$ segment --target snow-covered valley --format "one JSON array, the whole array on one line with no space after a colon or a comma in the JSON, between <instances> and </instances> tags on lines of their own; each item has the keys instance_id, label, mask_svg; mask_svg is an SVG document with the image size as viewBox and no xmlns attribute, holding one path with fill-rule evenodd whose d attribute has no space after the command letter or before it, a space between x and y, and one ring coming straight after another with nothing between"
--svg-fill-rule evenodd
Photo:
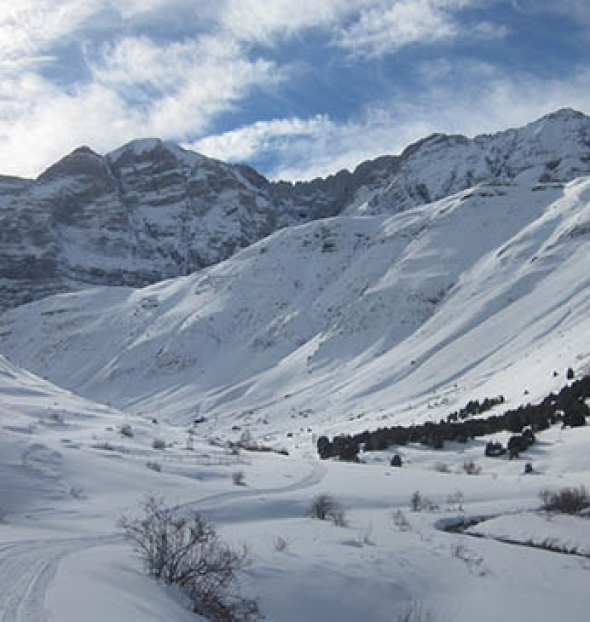
<instances>
[{"instance_id":1,"label":"snow-covered valley","mask_svg":"<svg viewBox=\"0 0 590 622\"><path fill-rule=\"evenodd\" d=\"M508 442L509 431L433 449L416 443L360 453L360 464L318 459L317 438L443 419L472 401L503 395L504 401L483 417L535 402L590 373L590 178L582 174L562 181L558 171L575 168L587 156L562 141L571 152L540 181L544 168L507 166L511 175L444 184L444 167L423 170L438 199L387 211L378 207L400 193L399 177L338 216L285 227L204 270L141 288L101 286L52 296L11 309L0 315L0 621L185 621L197 619L179 592L148 578L116 521L135 514L146 495L161 496L185 512L196 510L216 524L222 537L234 545L247 544L252 562L240 579L242 593L258 600L264 618L278 622L425 620L462 622L502 620L586 620L589 606L590 520L584 515L562 515L542 510L539 492L588 485L590 470L590 428L555 425L536 433L536 443L516 459L484 456L487 441ZM326 492L340 503L346 518L341 526L307 516L311 501ZM554 134L537 132L516 154L534 160ZM400 454L403 467L389 466L393 454Z\"/></svg>"}]
</instances>

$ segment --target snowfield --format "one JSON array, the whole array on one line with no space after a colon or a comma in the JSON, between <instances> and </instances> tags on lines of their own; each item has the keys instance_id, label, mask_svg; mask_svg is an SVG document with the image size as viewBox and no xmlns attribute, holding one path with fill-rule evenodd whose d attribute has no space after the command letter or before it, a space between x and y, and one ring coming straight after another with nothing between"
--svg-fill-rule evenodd
<instances>
[{"instance_id":1,"label":"snowfield","mask_svg":"<svg viewBox=\"0 0 590 622\"><path fill-rule=\"evenodd\" d=\"M161 497L181 512L201 512L233 546L247 545L252 563L240 577L241 594L258 600L265 619L275 622L396 622L587 621L590 608L590 516L551 514L541 508L540 492L590 485L590 426L564 429L559 424L537 433L537 442L516 460L484 456L487 441L508 442L508 431L435 450L415 444L360 454L361 464L318 460L317 438L442 419L476 399L506 397L483 417L543 399L572 380L590 373L590 177L540 182L541 169L516 171L516 155L509 180L486 182L396 214L376 213L376 195L344 216L285 228L204 271L144 288L102 287L49 297L0 315L0 622L158 622L198 620L182 594L151 579L117 524L120 518L137 516L147 495ZM344 508L344 525L309 517L310 502L320 493L329 493ZM552 140L547 128L531 136L531 161L537 161ZM554 167L574 170L587 154L576 153ZM440 170L425 170L440 195L446 186ZM384 203L400 190L393 184L378 195ZM402 458L402 468L389 466L395 452ZM424 153L441 142L433 138Z\"/></svg>"},{"instance_id":2,"label":"snowfield","mask_svg":"<svg viewBox=\"0 0 590 622\"><path fill-rule=\"evenodd\" d=\"M102 621L106 619L134 622L195 619L178 594L151 580L115 525L120 515L134 515L143 496L150 493L201 512L217 524L223 537L233 544L248 544L253 563L242 579L242 593L259 598L262 611L268 620L391 620L411 606L433 614L433 619L463 621L518 620L523 610L538 620L585 620L590 598L588 586L590 520L539 513L539 490L584 484L590 469L590 430L553 428L539 434L533 450L520 460L485 458L481 441L436 452L416 446L403 447L404 467L395 469L387 464L393 451L365 454L366 465L317 460L311 443L298 449L292 441L290 456L241 450L237 453L195 436L191 450L186 428L157 423L87 402L34 377L2 360L2 431L0 453L1 496L4 515L0 530L0 620ZM312 497L321 492L331 493L345 508L347 526L341 527L305 516ZM464 534L444 532L443 526L472 518L482 520ZM417 490L432 506L419 512L410 510L410 497ZM516 542L558 545L573 555L520 546ZM472 459L482 468L480 475L467 475L461 465ZM246 486L233 485L232 473L243 471ZM524 461L534 462L535 474L523 475ZM153 438L166 439L166 449L152 449ZM120 433L124 423L131 427L132 438ZM148 462L161 465L160 473L146 466Z\"/></svg>"}]
</instances>

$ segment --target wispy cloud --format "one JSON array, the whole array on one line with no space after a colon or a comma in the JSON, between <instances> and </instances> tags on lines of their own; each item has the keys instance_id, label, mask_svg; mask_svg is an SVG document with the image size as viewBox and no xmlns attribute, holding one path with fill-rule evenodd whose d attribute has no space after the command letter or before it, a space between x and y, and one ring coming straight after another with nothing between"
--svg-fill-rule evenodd
<instances>
[{"instance_id":1,"label":"wispy cloud","mask_svg":"<svg viewBox=\"0 0 590 622\"><path fill-rule=\"evenodd\" d=\"M496 38L505 36L507 31L506 27L487 21L477 22L467 30L458 17L459 11L479 4L473 0L398 0L396 1L374 2L371 7L361 11L357 19L350 24L342 28L333 40L334 44L343 47L355 56L372 57L395 52L404 47L414 43L433 44L461 39L476 38Z\"/></svg>"},{"instance_id":2,"label":"wispy cloud","mask_svg":"<svg viewBox=\"0 0 590 622\"><path fill-rule=\"evenodd\" d=\"M53 64L53 47L69 38L78 42L83 52L88 20L97 12L103 15L102 21L92 23L92 29L117 24L123 18L134 18L162 8L163 1L114 3L64 0L59 4L34 0L16 0L15 10L2 9L0 20L0 115L3 127L0 137L0 170L4 173L34 175L56 158L80 144L89 144L97 150L107 150L135 137L152 135L181 140L204 132L213 118L221 112L231 109L250 89L276 85L288 75L288 69L261 58L250 58L239 41L220 32L217 36L202 34L179 41L154 40L146 35L126 36L122 33L113 41L103 43L85 58L88 78L83 82L66 85L55 83L42 71ZM107 8L116 13L102 14Z\"/></svg>"},{"instance_id":3,"label":"wispy cloud","mask_svg":"<svg viewBox=\"0 0 590 622\"><path fill-rule=\"evenodd\" d=\"M12 59L36 58L62 37L66 37L96 11L91 3L83 1L75 2L68 0L15 0L3 4L0 8L0 58L5 62Z\"/></svg>"},{"instance_id":4,"label":"wispy cloud","mask_svg":"<svg viewBox=\"0 0 590 622\"><path fill-rule=\"evenodd\" d=\"M590 112L590 71L580 70L573 79L547 80L524 74L517 76L504 75L491 65L480 63L465 63L459 67L437 62L435 66L423 66L418 70L427 82L421 96L402 98L367 108L362 115L346 123L337 123L325 117L306 120L285 120L245 127L229 134L202 140L197 146L205 152L222 159L256 159L257 155L274 151L275 160L280 163L271 173L271 178L296 180L328 175L342 168L354 169L363 160L386 154L397 154L412 142L435 132L458 133L470 136L521 125L562 107L571 107Z\"/></svg>"},{"instance_id":5,"label":"wispy cloud","mask_svg":"<svg viewBox=\"0 0 590 622\"><path fill-rule=\"evenodd\" d=\"M502 21L502 11L531 11L532 17L549 11L566 14L584 28L590 24L590 12L585 1L567 0L557 4L542 0L328 0L166 0L12 0L0 6L0 173L34 175L77 145L86 144L103 153L135 137L156 136L186 143L221 159L260 161L274 176L309 177L356 165L362 159L401 150L408 142L434 130L473 133L517 124L564 104L589 111L585 73L570 63L567 77L523 75L507 65L501 67L481 61L487 46L513 34L509 20ZM405 67L406 81L389 74L388 61L404 57L397 52L408 50L408 58L417 49L434 54L428 63L417 54ZM465 42L486 41L471 59L453 55ZM362 70L375 77L374 84L367 78L364 91L350 87Z\"/></svg>"},{"instance_id":6,"label":"wispy cloud","mask_svg":"<svg viewBox=\"0 0 590 622\"><path fill-rule=\"evenodd\" d=\"M275 37L283 38L295 35L305 29L321 27L332 27L340 23L345 18L374 3L374 0L297 0L274 0L270 3L266 0L229 0L220 12L220 21L223 26L241 40L253 41L261 43L272 44Z\"/></svg>"},{"instance_id":7,"label":"wispy cloud","mask_svg":"<svg viewBox=\"0 0 590 622\"><path fill-rule=\"evenodd\" d=\"M310 119L291 118L257 122L251 125L217 135L207 137L186 146L215 158L231 161L243 161L254 158L260 154L288 148L292 140L306 138L315 139L320 136L327 136L335 127L334 123L325 115L318 115Z\"/></svg>"}]
</instances>

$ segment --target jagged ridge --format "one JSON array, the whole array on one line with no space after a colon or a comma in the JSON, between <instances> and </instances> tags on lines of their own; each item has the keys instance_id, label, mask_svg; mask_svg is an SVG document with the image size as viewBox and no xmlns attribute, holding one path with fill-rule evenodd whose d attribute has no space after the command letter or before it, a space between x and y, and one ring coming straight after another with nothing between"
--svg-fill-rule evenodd
<instances>
[{"instance_id":1,"label":"jagged ridge","mask_svg":"<svg viewBox=\"0 0 590 622\"><path fill-rule=\"evenodd\" d=\"M325 179L296 183L270 182L250 167L219 162L156 139L134 141L103 157L83 146L45 171L36 181L0 177L0 310L55 293L72 291L95 284L142 286L165 278L188 274L223 260L282 227L338 215L374 215L400 212L481 184L497 183L560 184L590 172L590 118L571 110L561 110L523 128L470 140L461 136L433 135L407 148L400 156L385 156L358 166L354 172L342 171Z\"/></svg>"}]
</instances>

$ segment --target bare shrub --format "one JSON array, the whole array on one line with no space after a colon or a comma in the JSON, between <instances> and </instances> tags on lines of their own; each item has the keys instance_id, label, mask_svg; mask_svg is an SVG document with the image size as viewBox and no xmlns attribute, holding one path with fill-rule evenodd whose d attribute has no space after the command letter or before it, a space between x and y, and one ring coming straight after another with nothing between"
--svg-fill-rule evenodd
<instances>
[{"instance_id":1,"label":"bare shrub","mask_svg":"<svg viewBox=\"0 0 590 622\"><path fill-rule=\"evenodd\" d=\"M11 512L8 508L4 507L0 507L0 524L5 524L7 521L7 519Z\"/></svg>"},{"instance_id":2,"label":"bare shrub","mask_svg":"<svg viewBox=\"0 0 590 622\"><path fill-rule=\"evenodd\" d=\"M245 486L245 475L243 471L237 471L232 473L232 481L234 485L241 486Z\"/></svg>"},{"instance_id":3,"label":"bare shrub","mask_svg":"<svg viewBox=\"0 0 590 622\"><path fill-rule=\"evenodd\" d=\"M434 470L440 473L449 474L451 471L449 465L445 463L440 462L436 462L434 466Z\"/></svg>"},{"instance_id":4,"label":"bare shrub","mask_svg":"<svg viewBox=\"0 0 590 622\"><path fill-rule=\"evenodd\" d=\"M275 551L280 552L284 552L288 550L289 543L288 542L284 537L280 536L279 536L274 540L273 545L273 547Z\"/></svg>"},{"instance_id":5,"label":"bare shrub","mask_svg":"<svg viewBox=\"0 0 590 622\"><path fill-rule=\"evenodd\" d=\"M326 493L322 493L314 497L308 509L307 516L321 520L328 520L339 526L346 526L345 514L341 505L330 495Z\"/></svg>"},{"instance_id":6,"label":"bare shrub","mask_svg":"<svg viewBox=\"0 0 590 622\"><path fill-rule=\"evenodd\" d=\"M463 512L464 494L460 491L455 491L457 492L447 495L447 503L451 508L455 508L459 511Z\"/></svg>"},{"instance_id":7,"label":"bare shrub","mask_svg":"<svg viewBox=\"0 0 590 622\"><path fill-rule=\"evenodd\" d=\"M413 512L419 512L423 510L430 511L435 511L439 509L438 505L434 503L427 497L422 495L419 491L415 491L412 495L410 499L410 507Z\"/></svg>"},{"instance_id":8,"label":"bare shrub","mask_svg":"<svg viewBox=\"0 0 590 622\"><path fill-rule=\"evenodd\" d=\"M83 489L80 487L70 487L69 491L69 495L74 499L79 500L83 500L87 498L86 494L85 494Z\"/></svg>"},{"instance_id":9,"label":"bare shrub","mask_svg":"<svg viewBox=\"0 0 590 622\"><path fill-rule=\"evenodd\" d=\"M162 466L159 462L151 461L147 461L146 463L146 467L151 470L160 473L162 472Z\"/></svg>"},{"instance_id":10,"label":"bare shrub","mask_svg":"<svg viewBox=\"0 0 590 622\"><path fill-rule=\"evenodd\" d=\"M487 571L483 566L484 559L464 544L464 543L460 542L451 544L451 556L462 561L468 566L469 570L475 574L482 576L486 575Z\"/></svg>"},{"instance_id":11,"label":"bare shrub","mask_svg":"<svg viewBox=\"0 0 590 622\"><path fill-rule=\"evenodd\" d=\"M544 509L548 511L552 511L569 514L576 514L590 508L590 496L583 485L577 488L573 487L571 488L567 487L557 491L542 490L539 494Z\"/></svg>"},{"instance_id":12,"label":"bare shrub","mask_svg":"<svg viewBox=\"0 0 590 622\"><path fill-rule=\"evenodd\" d=\"M371 538L373 531L373 527L372 522L369 522L366 528L359 532L359 543L362 545L374 545L374 541Z\"/></svg>"},{"instance_id":13,"label":"bare shrub","mask_svg":"<svg viewBox=\"0 0 590 622\"><path fill-rule=\"evenodd\" d=\"M432 612L426 609L422 602L413 600L404 606L404 607L397 615L395 619L396 622L435 622L436 618Z\"/></svg>"},{"instance_id":14,"label":"bare shrub","mask_svg":"<svg viewBox=\"0 0 590 622\"><path fill-rule=\"evenodd\" d=\"M217 622L251 622L262 618L256 601L243 598L237 593L236 586L237 575L250 564L247 549L236 551L220 540L214 526L197 513L188 516L182 515L174 508L167 507L162 499L149 497L140 505L144 515L138 518L121 517L118 524L144 562L148 573L168 584L177 586L188 595L195 612Z\"/></svg>"},{"instance_id":15,"label":"bare shrub","mask_svg":"<svg viewBox=\"0 0 590 622\"><path fill-rule=\"evenodd\" d=\"M152 442L152 448L155 449L160 450L164 450L166 447L166 443L163 439L157 438L155 438Z\"/></svg>"},{"instance_id":16,"label":"bare shrub","mask_svg":"<svg viewBox=\"0 0 590 622\"><path fill-rule=\"evenodd\" d=\"M467 461L463 463L462 468L465 473L469 475L479 475L481 472L481 466L477 465L474 461Z\"/></svg>"},{"instance_id":17,"label":"bare shrub","mask_svg":"<svg viewBox=\"0 0 590 622\"><path fill-rule=\"evenodd\" d=\"M102 442L98 442L92 445L92 448L97 449L108 451L113 451L116 449L113 445L106 441Z\"/></svg>"},{"instance_id":18,"label":"bare shrub","mask_svg":"<svg viewBox=\"0 0 590 622\"><path fill-rule=\"evenodd\" d=\"M421 494L417 491L415 491L412 495L410 499L410 507L413 512L417 512L421 511L422 507L422 498Z\"/></svg>"},{"instance_id":19,"label":"bare shrub","mask_svg":"<svg viewBox=\"0 0 590 622\"><path fill-rule=\"evenodd\" d=\"M392 516L393 521L396 528L400 531L410 531L410 524L406 516L402 510L397 510Z\"/></svg>"},{"instance_id":20,"label":"bare shrub","mask_svg":"<svg viewBox=\"0 0 590 622\"><path fill-rule=\"evenodd\" d=\"M119 433L123 436L130 438L132 438L134 435L133 429L132 429L131 425L127 423L120 426L119 431Z\"/></svg>"}]
</instances>

